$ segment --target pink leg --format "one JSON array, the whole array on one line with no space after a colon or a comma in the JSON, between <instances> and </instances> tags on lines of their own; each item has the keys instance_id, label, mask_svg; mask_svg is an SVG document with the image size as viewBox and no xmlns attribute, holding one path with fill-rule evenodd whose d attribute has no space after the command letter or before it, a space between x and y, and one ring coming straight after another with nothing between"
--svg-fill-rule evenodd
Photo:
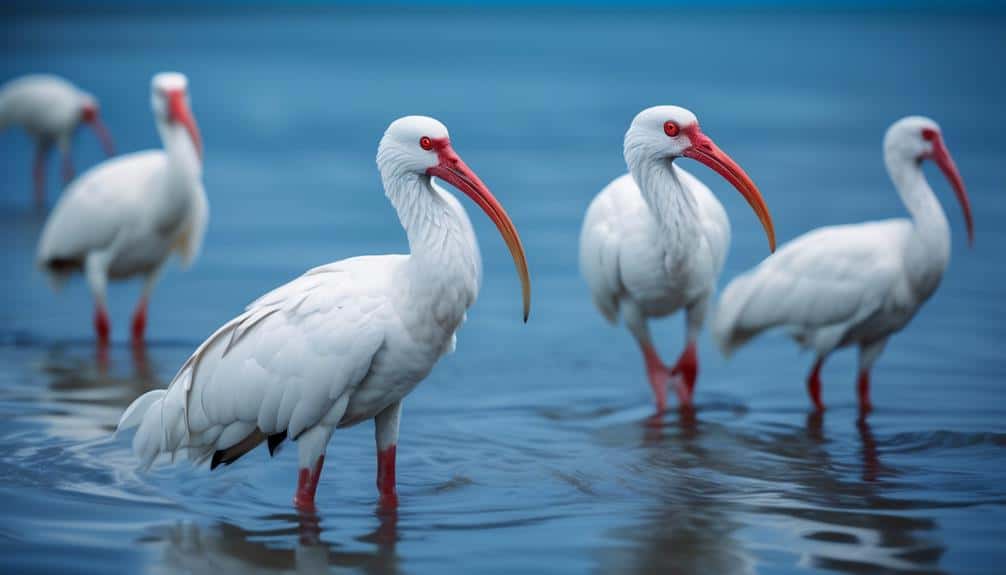
<instances>
[{"instance_id":1,"label":"pink leg","mask_svg":"<svg viewBox=\"0 0 1006 575\"><path fill-rule=\"evenodd\" d=\"M147 321L147 298L143 296L140 300L134 313L132 324L132 339L134 343L141 343L144 339L145 329Z\"/></svg>"},{"instance_id":2,"label":"pink leg","mask_svg":"<svg viewBox=\"0 0 1006 575\"><path fill-rule=\"evenodd\" d=\"M656 405L657 413L663 413L666 408L666 387L671 374L667 367L666 367L653 347L648 344L643 344L642 349L644 356L649 382L653 391Z\"/></svg>"},{"instance_id":3,"label":"pink leg","mask_svg":"<svg viewBox=\"0 0 1006 575\"><path fill-rule=\"evenodd\" d=\"M107 312L101 304L97 305L95 310L94 325L99 345L105 346L109 343L110 335L110 322Z\"/></svg>"},{"instance_id":4,"label":"pink leg","mask_svg":"<svg viewBox=\"0 0 1006 575\"><path fill-rule=\"evenodd\" d=\"M378 453L377 480L377 486L379 491L382 505L397 506L396 479L396 445L392 445Z\"/></svg>"},{"instance_id":5,"label":"pink leg","mask_svg":"<svg viewBox=\"0 0 1006 575\"><path fill-rule=\"evenodd\" d=\"M872 411L872 404L870 398L870 376L869 371L859 371L857 387L860 414L865 415Z\"/></svg>"},{"instance_id":6,"label":"pink leg","mask_svg":"<svg viewBox=\"0 0 1006 575\"><path fill-rule=\"evenodd\" d=\"M324 454L317 459L313 469L303 468L299 469L298 485L294 500L294 503L297 508L303 510L313 510L315 505L314 500L324 462Z\"/></svg>"},{"instance_id":7,"label":"pink leg","mask_svg":"<svg viewBox=\"0 0 1006 575\"><path fill-rule=\"evenodd\" d=\"M41 144L37 144L33 167L34 195L35 203L37 208L42 208L45 204L45 161L48 149L47 145Z\"/></svg>"},{"instance_id":8,"label":"pink leg","mask_svg":"<svg viewBox=\"0 0 1006 575\"><path fill-rule=\"evenodd\" d=\"M822 401L821 394L821 385L820 372L823 362L823 358L819 358L814 365L807 382L808 392L815 407L819 411L824 411L825 407Z\"/></svg>"},{"instance_id":9,"label":"pink leg","mask_svg":"<svg viewBox=\"0 0 1006 575\"><path fill-rule=\"evenodd\" d=\"M670 372L672 376L680 376L681 380L676 386L676 390L678 394L681 406L691 406L694 388L698 372L698 360L696 346L694 342L689 342L674 367Z\"/></svg>"}]
</instances>

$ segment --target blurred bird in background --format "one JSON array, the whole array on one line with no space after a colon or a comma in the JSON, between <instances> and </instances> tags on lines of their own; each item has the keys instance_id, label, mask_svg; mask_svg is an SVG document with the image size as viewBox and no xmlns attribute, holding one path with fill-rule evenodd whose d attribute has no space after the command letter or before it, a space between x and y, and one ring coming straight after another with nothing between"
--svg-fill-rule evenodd
<instances>
[{"instance_id":1,"label":"blurred bird in background","mask_svg":"<svg viewBox=\"0 0 1006 575\"><path fill-rule=\"evenodd\" d=\"M61 77L50 75L28 75L9 81L0 87L0 130L13 126L20 126L35 142L36 149L33 170L35 204L40 210L45 204L45 162L53 144L58 146L61 156L63 182L68 183L75 176L71 155L72 140L78 126L82 123L89 124L95 132L108 156L114 155L114 146L111 138L101 119L97 99Z\"/></svg>"},{"instance_id":2,"label":"blurred bird in background","mask_svg":"<svg viewBox=\"0 0 1006 575\"><path fill-rule=\"evenodd\" d=\"M208 205L202 182L203 157L201 138L190 108L186 77L178 73L160 73L151 82L151 101L154 117L164 148L133 153L108 160L90 169L74 181L60 199L46 222L37 251L37 263L57 284L74 272L83 272L95 301L94 326L100 346L106 345L110 337L110 323L107 310L106 287L109 279L123 279L139 276L144 279L143 291L131 321L133 342L142 342L147 322L147 309L150 293L169 255L176 251L187 266L199 253L208 219Z\"/></svg>"}]
</instances>

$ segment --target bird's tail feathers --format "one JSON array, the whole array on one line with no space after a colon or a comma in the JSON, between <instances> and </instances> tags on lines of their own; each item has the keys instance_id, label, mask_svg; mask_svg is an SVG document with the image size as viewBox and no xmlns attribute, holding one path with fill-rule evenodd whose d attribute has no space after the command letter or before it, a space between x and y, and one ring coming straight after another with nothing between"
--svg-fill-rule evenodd
<instances>
[{"instance_id":1,"label":"bird's tail feathers","mask_svg":"<svg viewBox=\"0 0 1006 575\"><path fill-rule=\"evenodd\" d=\"M184 410L185 391L179 386L174 386L166 390L157 390L146 393L131 404L120 419L117 431L134 427L138 427L132 443L133 450L140 461L140 468L148 469L161 454L170 454L174 457L175 452L187 447L188 430Z\"/></svg>"},{"instance_id":2,"label":"bird's tail feathers","mask_svg":"<svg viewBox=\"0 0 1006 575\"><path fill-rule=\"evenodd\" d=\"M729 358L734 351L761 333L776 326L778 322L772 321L765 317L759 318L751 317L750 308L751 299L756 295L757 285L748 274L731 281L720 298L712 325L712 333L724 357Z\"/></svg>"}]
</instances>

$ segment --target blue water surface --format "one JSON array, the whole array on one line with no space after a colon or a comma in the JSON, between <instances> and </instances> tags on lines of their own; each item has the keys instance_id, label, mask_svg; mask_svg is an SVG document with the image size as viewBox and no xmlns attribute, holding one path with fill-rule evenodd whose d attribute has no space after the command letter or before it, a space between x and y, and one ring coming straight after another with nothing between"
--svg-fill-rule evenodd
<instances>
[{"instance_id":1,"label":"blue water surface","mask_svg":"<svg viewBox=\"0 0 1006 575\"><path fill-rule=\"evenodd\" d=\"M40 70L64 75L96 94L120 151L159 147L149 108L149 78L170 68L188 74L193 108L205 140L205 179L212 215L203 255L189 272L172 263L153 297L148 348L133 352L125 339L138 285L112 287L113 346L106 365L95 358L87 288L78 280L55 294L34 267L33 254L43 219L31 210L31 146L26 136L10 131L0 134L0 283L0 568L10 573L390 572L994 573L1006 562L1006 363L1004 172L1006 18L998 14L897 12L452 10L186 9L12 13L0 21L0 80ZM883 169L879 143L886 126L903 115L921 113L938 120L970 191L976 218L976 246L968 250L959 208L937 169L926 167L953 227L953 257L943 284L909 328L893 339L873 373L876 410L866 422L856 419L853 352L838 354L824 368L826 415L811 415L803 384L811 359L779 334L760 338L726 363L703 335L696 412L650 421L651 401L639 354L625 329L609 327L593 308L575 263L580 220L593 194L624 170L621 137L636 111L662 102L686 106L763 189L782 241L821 225L899 216L905 213ZM457 352L443 360L406 402L398 464L401 506L395 513L377 507L372 429L369 422L334 435L315 514L297 514L289 503L297 476L295 450L287 449L271 462L263 449L215 472L185 464L137 474L127 438L111 436L120 412L140 392L165 385L199 342L258 295L314 266L352 255L406 251L405 236L381 190L373 154L387 123L404 114L431 114L448 124L456 148L509 209L527 248L534 290L530 323L520 322L519 286L508 254L492 223L467 202L486 260L483 290L459 336ZM717 192L731 217L734 239L722 283L768 254L757 220L741 197L713 173L696 164L688 166ZM662 354L673 359L683 345L680 318L654 324ZM76 137L75 164L82 170L102 159L96 138L85 132ZM58 195L58 164L50 164L50 202Z\"/></svg>"}]
</instances>

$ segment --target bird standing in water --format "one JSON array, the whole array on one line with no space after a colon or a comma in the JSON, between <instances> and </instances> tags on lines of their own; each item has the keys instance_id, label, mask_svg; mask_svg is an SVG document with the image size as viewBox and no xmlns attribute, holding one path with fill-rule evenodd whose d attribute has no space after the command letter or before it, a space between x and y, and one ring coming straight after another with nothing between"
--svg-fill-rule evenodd
<instances>
[{"instance_id":1,"label":"bird standing in water","mask_svg":"<svg viewBox=\"0 0 1006 575\"><path fill-rule=\"evenodd\" d=\"M822 409L820 370L827 356L838 348L855 345L859 348L858 398L861 414L870 412L870 371L892 335L906 326L939 285L950 257L950 228L944 212L924 176L921 165L927 159L933 160L948 178L963 209L969 240L974 241L970 202L961 177L946 146L939 126L931 119L911 115L894 123L885 134L883 149L887 170L911 218L823 227L792 240L750 272L730 282L721 298L712 329L726 355L768 328L784 327L797 342L817 354L806 385L817 411Z\"/></svg>"},{"instance_id":2,"label":"bird standing in water","mask_svg":"<svg viewBox=\"0 0 1006 575\"><path fill-rule=\"evenodd\" d=\"M145 333L149 296L163 266L172 252L178 252L185 264L190 264L199 253L208 217L208 206L202 182L202 145L200 135L189 106L186 77L177 73L160 73L153 78L151 88L153 115L164 146L164 150L151 150L119 156L93 167L74 181L60 199L46 222L37 251L37 265L58 282L75 272L82 272L90 286L95 303L94 326L100 346L106 346L110 337L110 323L105 299L108 279L144 278L143 292L133 316L132 335L134 342L141 342Z\"/></svg>"},{"instance_id":3,"label":"bird standing in water","mask_svg":"<svg viewBox=\"0 0 1006 575\"><path fill-rule=\"evenodd\" d=\"M474 172L455 153L445 125L431 118L411 115L392 122L378 146L377 162L384 188L408 236L410 254L354 257L319 267L259 298L208 338L186 362L167 389L150 392L137 399L120 418L119 430L139 426L132 445L143 465L150 465L159 454L185 452L194 460L211 459L211 468L231 463L263 442L272 454L287 439L297 442L299 467L295 504L300 508L313 508L327 445L335 430L371 419L375 421L378 487L383 503L397 503L394 468L403 398L428 375L440 357L454 349L456 332L479 292L481 257L471 224L461 204L433 181L433 176L446 181L472 199L497 226L515 261L523 290L523 313L526 322L530 303L530 287L524 249L509 216Z\"/></svg>"},{"instance_id":4,"label":"bird standing in water","mask_svg":"<svg viewBox=\"0 0 1006 575\"><path fill-rule=\"evenodd\" d=\"M770 249L774 249L775 241L773 224L762 195L746 173L701 130L693 113L677 106L658 106L641 111L634 119L624 138L624 157L630 171L607 185L592 201L585 216L580 238L580 267L598 309L613 324L620 313L641 349L658 414L666 408L666 387L673 378L680 405L690 406L698 371L697 340L730 242L730 225L722 205L705 185L674 161L682 157L698 160L724 177L743 195L758 216L768 237ZM648 319L669 315L683 308L686 314L686 347L674 366L666 367L651 341Z\"/></svg>"}]
</instances>

